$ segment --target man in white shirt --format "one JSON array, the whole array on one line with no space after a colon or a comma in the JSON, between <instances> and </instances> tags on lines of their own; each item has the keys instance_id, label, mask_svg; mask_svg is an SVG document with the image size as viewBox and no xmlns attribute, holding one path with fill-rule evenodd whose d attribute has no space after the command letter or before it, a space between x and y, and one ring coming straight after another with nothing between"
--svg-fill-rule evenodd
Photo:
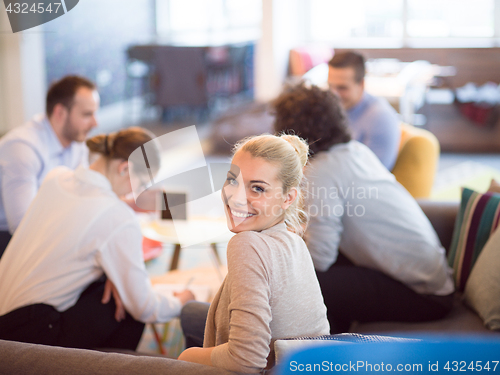
<instances>
[{"instance_id":1,"label":"man in white shirt","mask_svg":"<svg viewBox=\"0 0 500 375\"><path fill-rule=\"evenodd\" d=\"M449 312L452 306L454 287L444 250L434 229L414 198L400 185L369 148L357 141L351 139L348 129L347 119L338 97L315 86L309 88L302 85L293 88L282 94L275 102L276 119L274 127L276 132L286 132L291 131L309 142L312 156L305 172L308 183L306 187L306 210L311 218L304 238L311 254L323 294L332 333L347 332L352 322L397 321L427 321L441 318Z\"/></svg>"},{"instance_id":2,"label":"man in white shirt","mask_svg":"<svg viewBox=\"0 0 500 375\"><path fill-rule=\"evenodd\" d=\"M65 166L74 169L80 165L88 166L88 150L83 142L90 130L97 126L96 115L99 105L99 97L95 85L90 81L80 76L67 76L51 85L46 97L46 114L37 116L26 124L10 131L0 141L0 257L36 194L46 174L56 166Z\"/></svg>"}]
</instances>

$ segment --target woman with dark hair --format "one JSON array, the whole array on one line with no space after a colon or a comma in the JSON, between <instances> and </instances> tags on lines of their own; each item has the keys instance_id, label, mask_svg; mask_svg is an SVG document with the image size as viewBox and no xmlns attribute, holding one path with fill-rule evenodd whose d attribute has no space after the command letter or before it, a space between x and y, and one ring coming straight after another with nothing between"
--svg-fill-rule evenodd
<instances>
[{"instance_id":1,"label":"woman with dark hair","mask_svg":"<svg viewBox=\"0 0 500 375\"><path fill-rule=\"evenodd\" d=\"M87 140L87 147L99 157L88 168L80 167L73 171L66 167L57 167L50 172L43 182L37 195L9 244L0 262L0 339L78 348L115 348L135 350L141 337L145 322L166 322L179 314L182 306L194 297L191 292L185 291L173 296L155 291L150 282L143 262L141 249L142 239L140 227L133 211L119 198L133 191L130 176L131 163L128 159L134 150L152 141L152 134L140 128L130 128L108 135L100 135ZM148 159L150 170L155 173L159 167L159 152L149 152ZM111 289L115 289L115 301L123 304L123 310L113 302L109 303Z\"/></svg>"},{"instance_id":2,"label":"woman with dark hair","mask_svg":"<svg viewBox=\"0 0 500 375\"><path fill-rule=\"evenodd\" d=\"M361 143L350 139L345 116L338 97L331 92L302 84L285 91L274 103L276 115L275 132L291 132L307 140L314 153L305 173L308 180L306 203L306 210L310 217L309 225L304 237L312 257L328 311L331 332L348 332L351 322L394 321L424 321L438 319L446 315L452 307L454 289L450 269L447 264L444 250L431 224L415 200L384 166L370 149Z\"/></svg>"}]
</instances>

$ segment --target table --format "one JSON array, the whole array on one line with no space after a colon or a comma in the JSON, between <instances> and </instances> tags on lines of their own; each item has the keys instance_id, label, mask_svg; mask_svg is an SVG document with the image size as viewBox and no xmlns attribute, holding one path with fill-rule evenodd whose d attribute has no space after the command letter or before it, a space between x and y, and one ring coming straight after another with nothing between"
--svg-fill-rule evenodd
<instances>
[{"instance_id":1,"label":"table","mask_svg":"<svg viewBox=\"0 0 500 375\"><path fill-rule=\"evenodd\" d=\"M151 278L152 284L164 284L185 285L191 280L191 289L196 293L196 288L200 286L208 288L208 297L202 302L211 302L218 290L221 284L220 273L224 278L227 273L227 267L222 265L218 271L211 267L194 268L185 270L176 270L157 276ZM148 325L152 333L152 338L156 343L158 352L163 355L173 358L177 358L184 348L184 342L182 338L182 331L179 318L176 318L165 324L153 323Z\"/></svg>"},{"instance_id":2,"label":"table","mask_svg":"<svg viewBox=\"0 0 500 375\"><path fill-rule=\"evenodd\" d=\"M199 274L199 270L193 270L187 273L183 272L182 277L178 270L177 271L182 248L197 244L208 245L212 251L214 266L218 281L211 280L207 277L204 281L204 285L210 285L212 292L210 299L213 297L213 291L217 289L227 273L227 269L222 264L217 248L217 244L228 242L234 234L228 230L225 218L196 216L186 220L161 220L154 214L138 214L139 219L143 236L160 242L174 245L174 252L170 263L169 272L161 278L154 279L152 283L170 283L175 280L184 284L190 279L186 278L188 274L192 277ZM151 328L160 353L167 354L163 346L168 334L170 327L169 323L163 324L163 334L160 334L154 324L151 324ZM210 274L210 272L205 271L200 274L203 276ZM181 327L177 324L173 329L178 331ZM200 278L197 278L196 283L200 283ZM177 276L181 276L179 280ZM178 346L176 349L180 350Z\"/></svg>"},{"instance_id":3,"label":"table","mask_svg":"<svg viewBox=\"0 0 500 375\"><path fill-rule=\"evenodd\" d=\"M218 270L222 263L217 248L217 244L228 242L234 234L227 229L226 219L222 218L194 217L187 220L161 220L150 216L152 215L145 215L140 218L142 234L146 237L157 241L174 245L174 252L170 264L169 271L177 270L182 248L198 244L211 246L210 247L214 256L214 263Z\"/></svg>"}]
</instances>

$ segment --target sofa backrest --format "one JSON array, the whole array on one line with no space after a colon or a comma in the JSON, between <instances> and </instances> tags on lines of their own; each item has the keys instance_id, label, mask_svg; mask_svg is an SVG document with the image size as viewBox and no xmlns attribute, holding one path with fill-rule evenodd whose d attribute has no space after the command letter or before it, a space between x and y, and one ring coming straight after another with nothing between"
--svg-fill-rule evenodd
<instances>
[{"instance_id":1,"label":"sofa backrest","mask_svg":"<svg viewBox=\"0 0 500 375\"><path fill-rule=\"evenodd\" d=\"M423 211L429 219L435 230L440 240L442 245L448 253L450 247L456 218L459 208L459 202L451 202L423 200L418 200L418 202Z\"/></svg>"},{"instance_id":2,"label":"sofa backrest","mask_svg":"<svg viewBox=\"0 0 500 375\"><path fill-rule=\"evenodd\" d=\"M133 374L168 375L235 375L236 373L213 367L165 358L112 353L78 349L73 349L0 340L0 374L17 374L32 375L39 374L64 375L68 374L121 375Z\"/></svg>"}]
</instances>

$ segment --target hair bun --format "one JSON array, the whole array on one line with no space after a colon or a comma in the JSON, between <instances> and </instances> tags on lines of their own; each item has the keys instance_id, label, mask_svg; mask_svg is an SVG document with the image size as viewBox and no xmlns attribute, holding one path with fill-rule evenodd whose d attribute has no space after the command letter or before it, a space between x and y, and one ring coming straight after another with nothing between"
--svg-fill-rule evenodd
<instances>
[{"instance_id":1,"label":"hair bun","mask_svg":"<svg viewBox=\"0 0 500 375\"><path fill-rule=\"evenodd\" d=\"M105 143L107 139L107 135L103 134L102 134L95 136L86 140L86 144L89 149L90 152L98 153L104 155L106 154L107 148Z\"/></svg>"},{"instance_id":2,"label":"hair bun","mask_svg":"<svg viewBox=\"0 0 500 375\"><path fill-rule=\"evenodd\" d=\"M303 166L307 164L309 152L309 147L306 141L303 139L295 135L285 134L284 134L280 137L292 145L296 151Z\"/></svg>"}]
</instances>

